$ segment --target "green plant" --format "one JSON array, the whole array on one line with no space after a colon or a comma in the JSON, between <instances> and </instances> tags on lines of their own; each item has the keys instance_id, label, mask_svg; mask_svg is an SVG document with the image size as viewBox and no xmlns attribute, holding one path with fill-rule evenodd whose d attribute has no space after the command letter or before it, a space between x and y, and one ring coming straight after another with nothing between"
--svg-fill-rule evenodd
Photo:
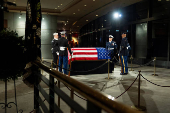
<instances>
[{"instance_id":1,"label":"green plant","mask_svg":"<svg viewBox=\"0 0 170 113\"><path fill-rule=\"evenodd\" d=\"M24 69L26 62L26 58L24 52L24 42L23 37L18 37L18 35L16 31L4 30L3 29L0 33L0 51L1 55L0 64L2 68L0 68L0 80L5 80L16 79L20 76L22 76L23 71L24 73Z\"/></svg>"}]
</instances>

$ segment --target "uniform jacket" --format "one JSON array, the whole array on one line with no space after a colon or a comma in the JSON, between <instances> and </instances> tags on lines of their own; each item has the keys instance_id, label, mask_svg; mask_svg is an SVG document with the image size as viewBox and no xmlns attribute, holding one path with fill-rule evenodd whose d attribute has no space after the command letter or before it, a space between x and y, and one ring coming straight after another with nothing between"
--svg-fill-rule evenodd
<instances>
[{"instance_id":1,"label":"uniform jacket","mask_svg":"<svg viewBox=\"0 0 170 113\"><path fill-rule=\"evenodd\" d=\"M68 43L68 40L63 37L61 37L58 42L59 46L59 56L68 56L68 54L67 47L68 49L71 55L71 52L72 54L70 47Z\"/></svg>"},{"instance_id":2,"label":"uniform jacket","mask_svg":"<svg viewBox=\"0 0 170 113\"><path fill-rule=\"evenodd\" d=\"M52 46L52 53L55 53L59 51L58 40L57 39L53 39L51 42Z\"/></svg>"},{"instance_id":3,"label":"uniform jacket","mask_svg":"<svg viewBox=\"0 0 170 113\"><path fill-rule=\"evenodd\" d=\"M113 57L114 56L114 52L116 48L117 50L117 44L113 41L109 42L107 42L106 45L106 49L109 53L109 56Z\"/></svg>"},{"instance_id":4,"label":"uniform jacket","mask_svg":"<svg viewBox=\"0 0 170 113\"><path fill-rule=\"evenodd\" d=\"M119 55L122 56L128 56L128 48L127 50L128 45L128 41L126 37L124 39L123 37L120 45Z\"/></svg>"}]
</instances>

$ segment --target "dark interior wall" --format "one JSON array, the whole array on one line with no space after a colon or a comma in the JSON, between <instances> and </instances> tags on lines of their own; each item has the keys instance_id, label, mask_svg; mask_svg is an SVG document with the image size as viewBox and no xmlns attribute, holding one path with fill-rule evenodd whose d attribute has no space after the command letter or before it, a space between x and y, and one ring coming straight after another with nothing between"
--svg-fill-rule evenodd
<instances>
[{"instance_id":1,"label":"dark interior wall","mask_svg":"<svg viewBox=\"0 0 170 113\"><path fill-rule=\"evenodd\" d=\"M119 49L119 45L121 41L121 32L124 31L128 30L128 34L127 37L130 44L132 48L130 54L131 55L135 58L141 58L146 60L150 60L154 58L152 57L157 57L157 60L160 60L169 61L170 57L170 20L169 16L170 12L170 1L162 0L161 1L155 0L142 0L141 2L119 9L123 17L116 21L113 17L113 11L108 12L107 14L103 16L96 19L82 27L80 31L80 40L85 41L84 37L88 37L89 36L85 34L90 34L88 33L92 32L92 42L90 43L91 47L105 47L105 43L108 41L108 37L109 35L113 35L115 37L114 40L117 44ZM89 24L91 24L91 29L88 28ZM88 42L86 47L88 47Z\"/></svg>"},{"instance_id":2,"label":"dark interior wall","mask_svg":"<svg viewBox=\"0 0 170 113\"><path fill-rule=\"evenodd\" d=\"M136 47L135 53L135 57L138 58L146 58L147 52L147 23L143 23L141 24L137 24L136 27L136 36L135 49Z\"/></svg>"}]
</instances>

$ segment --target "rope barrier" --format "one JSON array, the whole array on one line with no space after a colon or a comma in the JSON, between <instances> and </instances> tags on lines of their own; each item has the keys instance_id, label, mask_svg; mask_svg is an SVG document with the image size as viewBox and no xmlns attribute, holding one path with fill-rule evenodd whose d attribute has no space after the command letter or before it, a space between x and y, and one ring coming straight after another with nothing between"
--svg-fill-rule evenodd
<instances>
[{"instance_id":1,"label":"rope barrier","mask_svg":"<svg viewBox=\"0 0 170 113\"><path fill-rule=\"evenodd\" d=\"M155 60L152 60L147 63L142 65L141 65L134 67L136 66L132 67L126 67L129 68L139 68L140 67L147 66L153 62ZM116 64L116 65L121 66L120 64Z\"/></svg>"},{"instance_id":2,"label":"rope barrier","mask_svg":"<svg viewBox=\"0 0 170 113\"><path fill-rule=\"evenodd\" d=\"M86 101L87 101L87 100L81 97L75 93L74 93L76 96ZM67 88L68 89L71 91L71 89L63 83Z\"/></svg>"},{"instance_id":3,"label":"rope barrier","mask_svg":"<svg viewBox=\"0 0 170 113\"><path fill-rule=\"evenodd\" d=\"M164 86L156 84L150 81L141 75L144 79L154 85L162 87L170 87L170 86Z\"/></svg>"},{"instance_id":4,"label":"rope barrier","mask_svg":"<svg viewBox=\"0 0 170 113\"><path fill-rule=\"evenodd\" d=\"M88 72L93 71L103 66L108 62L106 60L106 62L99 66L93 69L85 71L75 71L64 68L61 69L64 69L68 71L75 72ZM53 64L59 67L62 67L54 63ZM44 61L43 62L49 63L52 64L50 62Z\"/></svg>"},{"instance_id":5,"label":"rope barrier","mask_svg":"<svg viewBox=\"0 0 170 113\"><path fill-rule=\"evenodd\" d=\"M137 79L139 76L140 75L138 75L131 85L121 94L114 99L116 99L123 95L126 91L128 91Z\"/></svg>"}]
</instances>

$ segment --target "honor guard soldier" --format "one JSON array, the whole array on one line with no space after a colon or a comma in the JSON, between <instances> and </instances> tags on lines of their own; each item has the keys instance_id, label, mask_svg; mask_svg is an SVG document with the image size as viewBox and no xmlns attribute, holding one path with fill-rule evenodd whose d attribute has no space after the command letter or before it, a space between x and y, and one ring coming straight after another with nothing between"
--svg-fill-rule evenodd
<instances>
[{"instance_id":1,"label":"honor guard soldier","mask_svg":"<svg viewBox=\"0 0 170 113\"><path fill-rule=\"evenodd\" d=\"M70 47L68 43L68 41L65 37L65 32L61 32L61 38L60 38L58 43L59 45L59 71L62 72L62 65L63 63L64 73L65 74L67 75L67 71L68 61L68 49L71 55L72 53Z\"/></svg>"},{"instance_id":2,"label":"honor guard soldier","mask_svg":"<svg viewBox=\"0 0 170 113\"><path fill-rule=\"evenodd\" d=\"M109 42L106 43L106 49L108 52L108 56L110 56L111 60L111 66L115 67L114 66L114 52L116 48L117 50L117 46L116 42L112 41L114 37L111 35L109 35Z\"/></svg>"},{"instance_id":3,"label":"honor guard soldier","mask_svg":"<svg viewBox=\"0 0 170 113\"><path fill-rule=\"evenodd\" d=\"M51 51L52 49L53 59L53 68L56 69L57 63L59 52L58 39L58 33L53 33L54 38L51 43L52 44L52 48Z\"/></svg>"},{"instance_id":4,"label":"honor guard soldier","mask_svg":"<svg viewBox=\"0 0 170 113\"><path fill-rule=\"evenodd\" d=\"M128 67L127 60L129 52L128 48L129 49L131 49L127 39L126 36L126 32L123 32L122 35L122 40L120 46L119 55L121 63L121 71L120 75L124 75L128 74Z\"/></svg>"}]
</instances>

